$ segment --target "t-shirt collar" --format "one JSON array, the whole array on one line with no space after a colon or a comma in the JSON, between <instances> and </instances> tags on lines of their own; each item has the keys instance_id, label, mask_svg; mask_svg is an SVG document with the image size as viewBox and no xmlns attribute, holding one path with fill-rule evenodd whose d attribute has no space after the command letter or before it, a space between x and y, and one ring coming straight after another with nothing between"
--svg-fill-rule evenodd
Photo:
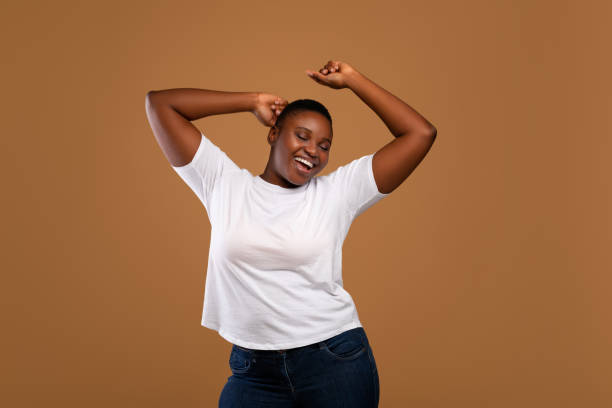
<instances>
[{"instance_id":1,"label":"t-shirt collar","mask_svg":"<svg viewBox=\"0 0 612 408\"><path fill-rule=\"evenodd\" d=\"M298 194L305 191L309 184L312 178L304 184L296 187L291 188L287 188L268 182L262 178L258 175L254 177L255 184L266 190L277 193L282 194Z\"/></svg>"}]
</instances>

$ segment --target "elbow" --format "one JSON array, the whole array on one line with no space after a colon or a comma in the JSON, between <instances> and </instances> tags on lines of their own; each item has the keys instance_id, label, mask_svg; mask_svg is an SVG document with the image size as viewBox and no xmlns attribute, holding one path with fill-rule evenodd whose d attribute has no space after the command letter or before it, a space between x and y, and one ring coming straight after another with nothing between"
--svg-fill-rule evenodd
<instances>
[{"instance_id":1,"label":"elbow","mask_svg":"<svg viewBox=\"0 0 612 408\"><path fill-rule=\"evenodd\" d=\"M437 133L437 129L430 123L428 123L425 132L425 134L429 136L432 140L432 142L436 139Z\"/></svg>"},{"instance_id":2,"label":"elbow","mask_svg":"<svg viewBox=\"0 0 612 408\"><path fill-rule=\"evenodd\" d=\"M151 90L147 92L146 95L145 99L148 100L150 100L155 93L157 91L153 90Z\"/></svg>"},{"instance_id":3,"label":"elbow","mask_svg":"<svg viewBox=\"0 0 612 408\"><path fill-rule=\"evenodd\" d=\"M425 128L418 131L413 132L413 133L429 139L433 142L435 139L437 135L437 130L434 126L429 123L425 126Z\"/></svg>"},{"instance_id":4,"label":"elbow","mask_svg":"<svg viewBox=\"0 0 612 408\"><path fill-rule=\"evenodd\" d=\"M437 130L431 123L427 122L424 127L417 129L412 130L408 132L403 132L397 137L405 135L413 135L416 137L431 139L431 141L435 140L437 134Z\"/></svg>"},{"instance_id":5,"label":"elbow","mask_svg":"<svg viewBox=\"0 0 612 408\"><path fill-rule=\"evenodd\" d=\"M432 140L433 142L436 138L437 134L437 129L435 127L431 126L431 134Z\"/></svg>"},{"instance_id":6,"label":"elbow","mask_svg":"<svg viewBox=\"0 0 612 408\"><path fill-rule=\"evenodd\" d=\"M151 108L152 104L152 96L154 91L148 91L145 97L145 108L147 111Z\"/></svg>"},{"instance_id":7,"label":"elbow","mask_svg":"<svg viewBox=\"0 0 612 408\"><path fill-rule=\"evenodd\" d=\"M158 105L163 101L162 96L162 94L160 94L160 91L155 90L151 90L146 93L145 101L145 105L147 106L151 106Z\"/></svg>"}]
</instances>

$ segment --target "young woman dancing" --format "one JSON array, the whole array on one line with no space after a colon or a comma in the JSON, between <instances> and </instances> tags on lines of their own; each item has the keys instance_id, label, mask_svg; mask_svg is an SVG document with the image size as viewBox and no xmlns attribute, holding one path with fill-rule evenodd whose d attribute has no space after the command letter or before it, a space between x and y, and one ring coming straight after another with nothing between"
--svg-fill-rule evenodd
<instances>
[{"instance_id":1,"label":"young woman dancing","mask_svg":"<svg viewBox=\"0 0 612 408\"><path fill-rule=\"evenodd\" d=\"M202 325L216 331L232 345L228 363L232 373L219 395L219 407L282 407L327 408L336 407L369 408L379 406L379 377L374 355L350 294L342 287L342 246L351 224L356 217L397 188L425 157L436 137L436 128L411 107L376 84L345 62L330 59L319 71L305 71L316 83L335 89L349 88L381 118L395 138L375 152L358 158L324 176L315 177L327 165L333 141L332 119L324 105L310 99L300 99L289 103L280 96L261 92L231 92L186 88L151 91L146 96L146 112L155 137L172 167L204 205L211 224L211 236L205 290ZM205 116L250 111L268 130L269 158L263 173L256 176L238 166L214 143L190 122Z\"/></svg>"}]
</instances>

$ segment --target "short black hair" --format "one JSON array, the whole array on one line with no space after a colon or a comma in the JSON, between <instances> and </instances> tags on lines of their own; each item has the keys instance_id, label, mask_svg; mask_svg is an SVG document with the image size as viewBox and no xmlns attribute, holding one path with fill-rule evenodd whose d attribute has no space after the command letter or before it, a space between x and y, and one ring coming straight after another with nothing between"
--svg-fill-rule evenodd
<instances>
[{"instance_id":1,"label":"short black hair","mask_svg":"<svg viewBox=\"0 0 612 408\"><path fill-rule=\"evenodd\" d=\"M312 99L297 99L288 104L281 112L276 121L275 125L280 131L284 123L285 118L289 115L304 111L313 111L318 112L324 116L328 119L331 127L332 123L332 119L327 109L324 105L317 101Z\"/></svg>"}]
</instances>

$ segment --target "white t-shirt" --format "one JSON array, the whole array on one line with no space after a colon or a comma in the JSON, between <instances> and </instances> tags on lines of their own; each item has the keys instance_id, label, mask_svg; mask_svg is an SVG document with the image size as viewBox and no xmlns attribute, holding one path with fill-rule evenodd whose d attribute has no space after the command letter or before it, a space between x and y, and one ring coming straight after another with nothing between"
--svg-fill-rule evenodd
<instances>
[{"instance_id":1,"label":"white t-shirt","mask_svg":"<svg viewBox=\"0 0 612 408\"><path fill-rule=\"evenodd\" d=\"M271 350L294 348L324 340L361 325L353 299L343 287L342 274L342 246L352 221L365 210L387 195L379 192L372 171L372 154L358 158L326 175L313 177L307 183L296 188L285 188L268 182L239 167L217 146L201 133L201 142L191 162L183 166L172 167L203 203L211 223L211 234L202 319L202 325L218 332L221 337L236 345L252 349Z\"/></svg>"}]
</instances>

